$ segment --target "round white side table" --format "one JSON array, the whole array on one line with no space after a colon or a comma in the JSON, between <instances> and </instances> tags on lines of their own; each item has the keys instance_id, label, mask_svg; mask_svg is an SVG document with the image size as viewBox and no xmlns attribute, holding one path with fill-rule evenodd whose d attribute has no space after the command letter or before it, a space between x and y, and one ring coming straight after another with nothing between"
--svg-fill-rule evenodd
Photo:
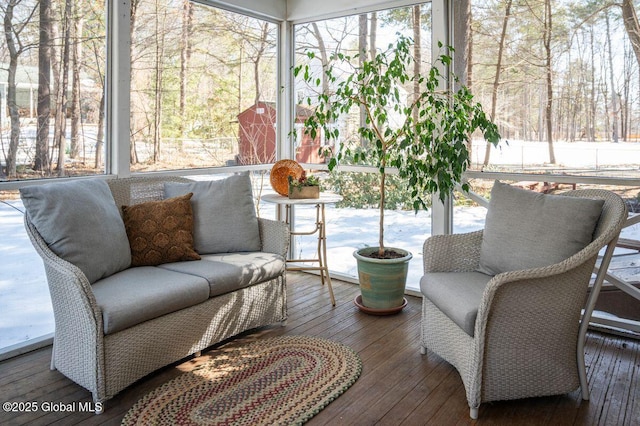
<instances>
[{"instance_id":1,"label":"round white side table","mask_svg":"<svg viewBox=\"0 0 640 426\"><path fill-rule=\"evenodd\" d=\"M262 200L266 202L282 205L286 207L285 221L290 228L291 236L300 235L313 235L318 233L317 257L313 259L287 259L287 263L318 263L318 266L287 266L287 270L295 271L310 270L318 270L320 274L322 285L327 284L329 290L332 306L335 306L335 299L327 264L326 241L325 204L333 204L342 200L342 196L337 194L321 192L319 198L315 199L293 199L277 194L267 194L262 196ZM291 206L310 205L316 207L316 217L315 228L308 231L296 231L291 228Z\"/></svg>"}]
</instances>

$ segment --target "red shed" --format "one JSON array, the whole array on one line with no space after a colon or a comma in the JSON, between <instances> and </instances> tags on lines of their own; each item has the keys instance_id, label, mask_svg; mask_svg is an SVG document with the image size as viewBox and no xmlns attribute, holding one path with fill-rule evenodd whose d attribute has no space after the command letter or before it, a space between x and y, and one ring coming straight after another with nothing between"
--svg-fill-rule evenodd
<instances>
[{"instance_id":1,"label":"red shed","mask_svg":"<svg viewBox=\"0 0 640 426\"><path fill-rule=\"evenodd\" d=\"M239 129L239 147L238 164L262 164L275 162L276 154L276 114L275 103L260 101L242 112L238 115ZM296 154L295 159L301 163L320 163L323 159L317 154L320 147L319 135L315 140L308 135L301 135L299 124L296 128L298 132L295 150ZM296 108L296 124L302 123L312 110L299 105Z\"/></svg>"}]
</instances>

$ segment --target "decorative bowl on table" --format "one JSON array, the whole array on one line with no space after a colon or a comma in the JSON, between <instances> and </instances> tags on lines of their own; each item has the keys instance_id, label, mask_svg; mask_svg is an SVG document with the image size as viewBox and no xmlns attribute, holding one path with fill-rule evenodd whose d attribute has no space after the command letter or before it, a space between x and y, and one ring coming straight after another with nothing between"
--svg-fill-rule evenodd
<instances>
[{"instance_id":1,"label":"decorative bowl on table","mask_svg":"<svg viewBox=\"0 0 640 426\"><path fill-rule=\"evenodd\" d=\"M290 175L294 179L299 179L304 173L302 166L294 160L286 159L284 160L280 160L275 163L271 170L270 177L270 183L274 190L279 194L283 196L289 196L289 179Z\"/></svg>"}]
</instances>

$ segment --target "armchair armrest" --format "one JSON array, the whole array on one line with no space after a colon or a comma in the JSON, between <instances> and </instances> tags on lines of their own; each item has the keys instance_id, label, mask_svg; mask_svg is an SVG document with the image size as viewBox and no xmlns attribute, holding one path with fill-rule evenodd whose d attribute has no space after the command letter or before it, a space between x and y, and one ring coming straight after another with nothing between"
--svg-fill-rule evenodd
<instances>
[{"instance_id":1,"label":"armchair armrest","mask_svg":"<svg viewBox=\"0 0 640 426\"><path fill-rule=\"evenodd\" d=\"M424 272L464 272L473 271L478 267L483 230L461 234L439 235L428 238L423 245L423 258Z\"/></svg>"},{"instance_id":2,"label":"armchair armrest","mask_svg":"<svg viewBox=\"0 0 640 426\"><path fill-rule=\"evenodd\" d=\"M290 234L289 229L286 223L262 218L258 218L260 236L262 245L262 251L265 252L279 254L286 258L286 255L289 247L290 239Z\"/></svg>"},{"instance_id":3,"label":"armchair armrest","mask_svg":"<svg viewBox=\"0 0 640 426\"><path fill-rule=\"evenodd\" d=\"M26 214L24 221L28 236L37 252L43 260L53 307L55 324L54 347L51 366L56 368L75 381L89 389L95 389L96 371L104 369L103 347L103 324L102 313L97 303L90 284L84 273L74 265L57 256L47 245Z\"/></svg>"}]
</instances>

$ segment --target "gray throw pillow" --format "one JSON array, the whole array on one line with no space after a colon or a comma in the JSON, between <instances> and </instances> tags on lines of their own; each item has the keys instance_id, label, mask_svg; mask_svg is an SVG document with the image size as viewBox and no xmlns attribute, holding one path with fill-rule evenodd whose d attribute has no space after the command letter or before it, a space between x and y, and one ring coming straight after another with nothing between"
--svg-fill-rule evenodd
<instances>
[{"instance_id":1,"label":"gray throw pillow","mask_svg":"<svg viewBox=\"0 0 640 426\"><path fill-rule=\"evenodd\" d=\"M194 250L200 254L207 254L233 252L259 251L261 246L257 219L252 192L251 181L247 173L232 176L223 180L211 181L199 181L191 183L165 183L165 198L171 198L193 192L191 200L194 217Z\"/></svg>"},{"instance_id":2,"label":"gray throw pillow","mask_svg":"<svg viewBox=\"0 0 640 426\"><path fill-rule=\"evenodd\" d=\"M605 201L557 195L542 194L514 187L495 180L491 193L481 247L479 271L486 274L495 275L504 272L552 265L569 257L587 246L591 241Z\"/></svg>"},{"instance_id":3,"label":"gray throw pillow","mask_svg":"<svg viewBox=\"0 0 640 426\"><path fill-rule=\"evenodd\" d=\"M128 240L123 221L107 184L103 179L88 179L64 182L57 182L21 188L20 193L28 216L51 250L60 257L78 267L91 283L125 269L129 267L131 262L131 254Z\"/></svg>"}]
</instances>

